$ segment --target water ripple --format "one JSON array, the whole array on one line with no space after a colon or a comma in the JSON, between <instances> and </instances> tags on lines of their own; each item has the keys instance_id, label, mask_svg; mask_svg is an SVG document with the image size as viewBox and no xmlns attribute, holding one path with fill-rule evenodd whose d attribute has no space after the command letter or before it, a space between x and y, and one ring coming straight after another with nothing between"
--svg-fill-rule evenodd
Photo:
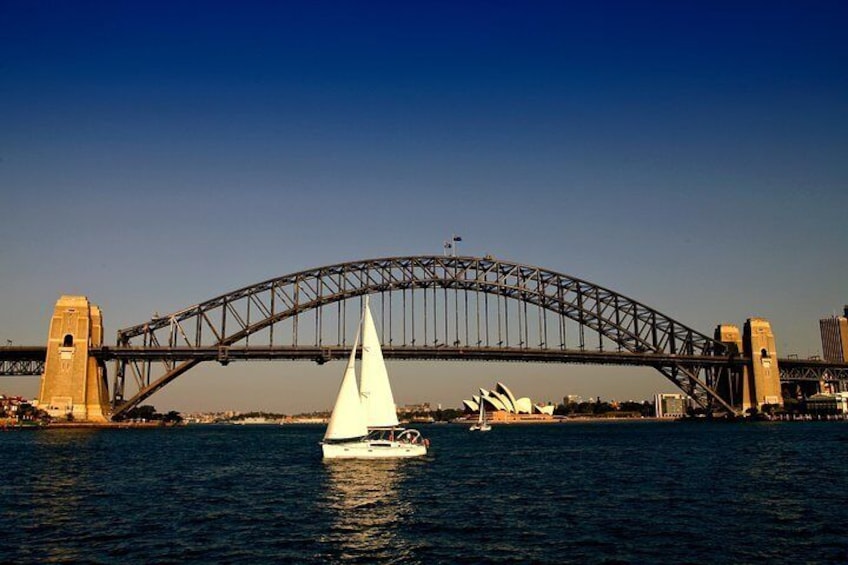
<instances>
[{"instance_id":1,"label":"water ripple","mask_svg":"<svg viewBox=\"0 0 848 565\"><path fill-rule=\"evenodd\" d=\"M588 423L551 426L496 427L490 434L472 434L458 426L433 426L427 429L435 447L430 457L405 461L322 461L319 453L320 427L194 427L166 430L61 430L0 434L0 445L7 464L0 468L0 563L254 563L259 562L432 564L470 561L492 563L749 563L792 559L806 563L848 562L848 543L842 531L848 513L843 494L848 486L848 428L842 423L763 425L624 423Z\"/></svg>"}]
</instances>

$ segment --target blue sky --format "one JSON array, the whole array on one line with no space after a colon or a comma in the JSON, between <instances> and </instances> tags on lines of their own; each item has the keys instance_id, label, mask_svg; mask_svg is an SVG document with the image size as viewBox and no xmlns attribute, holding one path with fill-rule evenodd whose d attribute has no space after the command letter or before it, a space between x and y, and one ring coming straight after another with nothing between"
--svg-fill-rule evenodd
<instances>
[{"instance_id":1,"label":"blue sky","mask_svg":"<svg viewBox=\"0 0 848 565\"><path fill-rule=\"evenodd\" d=\"M776 330L779 354L819 352L818 319L848 303L845 211L848 207L848 6L843 2L368 2L239 3L189 2L50 2L5 0L0 8L0 341L43 344L53 303L60 294L84 294L103 307L110 341L116 330L274 276L341 261L392 255L439 253L446 236L462 234L462 253L497 256L581 277L628 295L709 334L717 323L743 323L749 316L765 316ZM398 365L392 368L400 402L430 400L450 405L501 377L518 393L551 400L569 393L644 398L670 386L650 373L581 367ZM276 364L205 368L181 378L150 400L160 408L191 409L209 407L321 408L332 402L341 368ZM7 379L0 389L34 394L37 379ZM433 380L433 371L463 378Z\"/></svg>"}]
</instances>

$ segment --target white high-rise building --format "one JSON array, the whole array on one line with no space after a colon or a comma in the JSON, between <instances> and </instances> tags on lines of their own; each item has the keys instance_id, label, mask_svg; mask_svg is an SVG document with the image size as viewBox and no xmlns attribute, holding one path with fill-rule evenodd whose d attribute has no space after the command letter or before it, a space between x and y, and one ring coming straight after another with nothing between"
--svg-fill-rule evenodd
<instances>
[{"instance_id":1,"label":"white high-rise building","mask_svg":"<svg viewBox=\"0 0 848 565\"><path fill-rule=\"evenodd\" d=\"M671 393L660 393L655 396L655 414L657 418L679 418L685 416L688 405L687 396L683 394Z\"/></svg>"}]
</instances>

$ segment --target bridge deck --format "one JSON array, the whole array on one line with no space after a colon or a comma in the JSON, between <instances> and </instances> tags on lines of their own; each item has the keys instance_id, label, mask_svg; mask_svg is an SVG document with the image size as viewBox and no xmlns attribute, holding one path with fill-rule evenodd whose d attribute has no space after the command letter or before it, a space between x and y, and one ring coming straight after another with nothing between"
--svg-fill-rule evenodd
<instances>
[{"instance_id":1,"label":"bridge deck","mask_svg":"<svg viewBox=\"0 0 848 565\"><path fill-rule=\"evenodd\" d=\"M743 358L733 358L709 356L689 356L647 353L559 350L536 350L516 348L498 348L383 346L383 354L386 359L415 360L499 361L543 362L659 366L668 366L681 363L716 366L742 365L747 361ZM192 359L209 360L223 362L253 360L309 360L321 363L329 361L348 358L351 349L347 346L332 346L318 347L312 346L242 347L191 347L163 348L105 347L92 353L102 360L126 359L163 360L183 361Z\"/></svg>"},{"instance_id":2,"label":"bridge deck","mask_svg":"<svg viewBox=\"0 0 848 565\"><path fill-rule=\"evenodd\" d=\"M384 358L402 360L502 361L521 362L566 363L660 367L668 367L679 364L706 367L741 367L750 363L750 358L739 356L733 357L594 351L503 348L383 346ZM135 361L216 361L224 364L236 361L265 360L298 360L322 363L348 358L349 346L329 346L258 346L162 347L122 347L104 346L90 351L92 355L103 362L116 360ZM47 348L43 346L17 346L0 348L0 375L41 375ZM778 359L782 380L819 380L826 371L835 379L848 379L848 364L840 364L819 360L802 360L795 358Z\"/></svg>"}]
</instances>

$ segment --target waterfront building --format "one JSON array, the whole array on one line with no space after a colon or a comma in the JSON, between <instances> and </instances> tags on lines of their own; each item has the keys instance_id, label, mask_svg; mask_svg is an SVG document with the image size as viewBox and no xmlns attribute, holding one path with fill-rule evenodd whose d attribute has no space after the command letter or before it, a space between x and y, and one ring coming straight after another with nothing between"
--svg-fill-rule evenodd
<instances>
[{"instance_id":1,"label":"waterfront building","mask_svg":"<svg viewBox=\"0 0 848 565\"><path fill-rule=\"evenodd\" d=\"M21 406L27 404L27 400L19 396L12 396L0 395L0 417L4 416L16 417Z\"/></svg>"},{"instance_id":2,"label":"waterfront building","mask_svg":"<svg viewBox=\"0 0 848 565\"><path fill-rule=\"evenodd\" d=\"M807 414L822 416L841 415L848 415L848 392L840 392L828 394L815 394L805 400Z\"/></svg>"},{"instance_id":3,"label":"waterfront building","mask_svg":"<svg viewBox=\"0 0 848 565\"><path fill-rule=\"evenodd\" d=\"M534 404L529 397L516 397L505 384L498 382L494 390L480 389L480 395L475 395L470 399L462 401L465 412L470 415L479 413L481 403L491 422L529 421L553 419L554 405Z\"/></svg>"},{"instance_id":4,"label":"waterfront building","mask_svg":"<svg viewBox=\"0 0 848 565\"><path fill-rule=\"evenodd\" d=\"M20 396L12 396L0 394L0 426L4 427L10 423L25 421L32 421L38 419L38 415L36 403Z\"/></svg>"},{"instance_id":5,"label":"waterfront building","mask_svg":"<svg viewBox=\"0 0 848 565\"><path fill-rule=\"evenodd\" d=\"M409 404L397 407L396 410L399 413L425 413L429 414L433 411L430 402L425 402L420 404Z\"/></svg>"},{"instance_id":6,"label":"waterfront building","mask_svg":"<svg viewBox=\"0 0 848 565\"><path fill-rule=\"evenodd\" d=\"M685 416L688 406L688 400L686 395L675 393L660 393L655 396L655 414L657 418L679 418Z\"/></svg>"},{"instance_id":7,"label":"waterfront building","mask_svg":"<svg viewBox=\"0 0 848 565\"><path fill-rule=\"evenodd\" d=\"M822 351L824 360L833 362L844 363L848 360L848 305L845 305L843 316L834 316L820 320L820 327L822 346Z\"/></svg>"}]
</instances>

